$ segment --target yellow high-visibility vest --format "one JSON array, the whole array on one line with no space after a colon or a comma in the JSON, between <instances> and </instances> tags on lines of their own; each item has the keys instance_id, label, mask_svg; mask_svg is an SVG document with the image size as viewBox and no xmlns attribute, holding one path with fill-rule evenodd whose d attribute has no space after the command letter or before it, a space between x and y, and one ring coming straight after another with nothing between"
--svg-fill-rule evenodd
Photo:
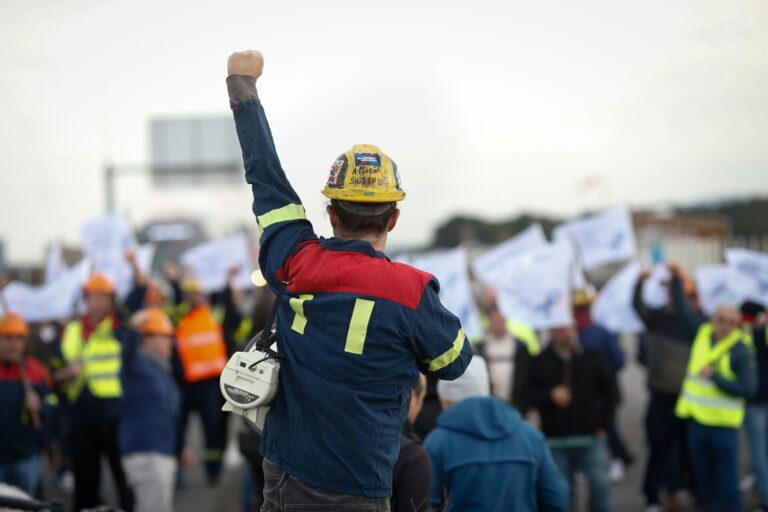
<instances>
[{"instance_id":1,"label":"yellow high-visibility vest","mask_svg":"<svg viewBox=\"0 0 768 512\"><path fill-rule=\"evenodd\" d=\"M535 330L529 325L525 323L512 320L508 320L506 326L507 328L514 338L523 343L531 356L535 356L539 354L541 350L540 344Z\"/></svg>"},{"instance_id":2,"label":"yellow high-visibility vest","mask_svg":"<svg viewBox=\"0 0 768 512\"><path fill-rule=\"evenodd\" d=\"M714 365L715 373L726 380L735 381L736 377L731 368L730 352L739 342L748 345L747 339L741 330L736 329L728 336L715 344L712 343L713 326L708 323L701 326L694 341L682 390L677 402L675 412L677 417L684 419L690 418L703 425L717 427L741 428L745 414L745 399L722 392L711 379L706 379L699 376L700 371L707 366Z\"/></svg>"},{"instance_id":3,"label":"yellow high-visibility vest","mask_svg":"<svg viewBox=\"0 0 768 512\"><path fill-rule=\"evenodd\" d=\"M61 348L63 357L67 364L79 362L83 365L81 374L76 381L68 384L65 389L70 402L75 402L86 385L92 395L98 398L119 398L122 394L120 375L122 356L121 350L122 346L115 336L112 327L112 319L108 318L101 321L93 330L87 340L83 340L83 327L81 321L70 322L65 329Z\"/></svg>"}]
</instances>

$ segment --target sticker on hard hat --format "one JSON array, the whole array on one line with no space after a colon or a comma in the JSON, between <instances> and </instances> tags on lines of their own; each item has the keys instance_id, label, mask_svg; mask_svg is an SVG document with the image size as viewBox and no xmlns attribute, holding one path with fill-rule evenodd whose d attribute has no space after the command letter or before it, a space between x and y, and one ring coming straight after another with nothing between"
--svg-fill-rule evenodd
<instances>
[{"instance_id":1,"label":"sticker on hard hat","mask_svg":"<svg viewBox=\"0 0 768 512\"><path fill-rule=\"evenodd\" d=\"M237 403L242 404L250 404L258 400L259 396L248 392L230 385L225 384L224 387L227 394L231 400Z\"/></svg>"},{"instance_id":2,"label":"sticker on hard hat","mask_svg":"<svg viewBox=\"0 0 768 512\"><path fill-rule=\"evenodd\" d=\"M343 167L345 162L340 159L335 161L332 165L331 170L327 184L332 185L336 184L340 173Z\"/></svg>"},{"instance_id":3,"label":"sticker on hard hat","mask_svg":"<svg viewBox=\"0 0 768 512\"><path fill-rule=\"evenodd\" d=\"M355 153L355 167L367 166L376 167L381 167L381 158L380 154L376 153Z\"/></svg>"}]
</instances>

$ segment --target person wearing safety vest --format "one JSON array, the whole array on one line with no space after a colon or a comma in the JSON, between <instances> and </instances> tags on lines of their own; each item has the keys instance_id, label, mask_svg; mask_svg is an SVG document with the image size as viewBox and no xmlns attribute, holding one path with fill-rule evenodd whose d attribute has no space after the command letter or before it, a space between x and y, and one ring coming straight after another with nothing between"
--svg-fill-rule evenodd
<instances>
[{"instance_id":1,"label":"person wearing safety vest","mask_svg":"<svg viewBox=\"0 0 768 512\"><path fill-rule=\"evenodd\" d=\"M357 144L334 160L323 194L331 201L326 209L335 236L328 239L317 237L299 199L281 166L265 114L256 92L256 81L262 72L263 58L259 52L238 52L229 57L227 87L246 169L245 177L253 192L253 208L260 234L259 266L272 292L281 293L277 317L277 348L282 357L278 390L264 425L262 446L265 478L263 510L379 510L389 510L394 462L398 456L400 435L408 411L412 385L420 371L453 380L462 374L472 358L471 347L457 317L442 307L438 297L439 286L435 277L406 265L391 262L384 254L388 235L396 226L400 212L396 203L405 198L396 164L375 145ZM375 122L371 112L364 112L362 123Z\"/></svg>"},{"instance_id":2,"label":"person wearing safety vest","mask_svg":"<svg viewBox=\"0 0 768 512\"><path fill-rule=\"evenodd\" d=\"M0 425L0 482L14 486L33 496L37 493L42 474L41 454L46 436L50 432L53 411L58 399L51 389L50 377L46 369L37 359L24 354L30 330L21 316L7 312L0 320L0 409L3 415Z\"/></svg>"},{"instance_id":3,"label":"person wearing safety vest","mask_svg":"<svg viewBox=\"0 0 768 512\"><path fill-rule=\"evenodd\" d=\"M740 328L740 313L735 307L720 306L712 316L711 323L705 323L699 329L694 341L687 368L687 372L675 410L677 417L689 420L687 435L690 455L697 489L697 497L703 510L740 512L743 508L738 479L739 475L739 450L738 431L743 424L745 413L745 401L753 395L757 386L756 364L749 347L750 340Z\"/></svg>"},{"instance_id":4,"label":"person wearing safety vest","mask_svg":"<svg viewBox=\"0 0 768 512\"><path fill-rule=\"evenodd\" d=\"M173 494L177 465L176 456L179 451L180 393L171 369L171 359L173 348L173 326L165 313L156 307L138 311L131 319L131 328L141 336L134 336L128 339L123 352L123 363L121 375L125 396L119 431L119 439L123 463L130 484L136 496L136 512L171 512L173 508Z\"/></svg>"},{"instance_id":5,"label":"person wearing safety vest","mask_svg":"<svg viewBox=\"0 0 768 512\"><path fill-rule=\"evenodd\" d=\"M176 349L183 370L182 403L182 413L181 430L185 433L189 416L192 411L197 411L201 418L205 441L204 463L209 484L214 486L218 483L226 440L224 414L221 410L224 403L219 386L219 377L227 363L227 351L221 327L214 317L206 297L200 280L193 276L187 276L180 282L180 290L182 294L182 306L186 311L178 322L176 330Z\"/></svg>"},{"instance_id":6,"label":"person wearing safety vest","mask_svg":"<svg viewBox=\"0 0 768 512\"><path fill-rule=\"evenodd\" d=\"M54 379L62 384L66 396L71 406L72 425L70 438L73 469L75 480L74 509L92 508L101 504L99 490L102 454L107 457L116 487L121 507L129 512L132 508L133 498L121 464L117 433L121 410L122 387L120 377L123 343L130 334L116 312L114 285L107 276L98 273L92 275L83 286L85 313L80 319L71 322L66 326L61 343L61 350L66 366L54 373Z\"/></svg>"}]
</instances>

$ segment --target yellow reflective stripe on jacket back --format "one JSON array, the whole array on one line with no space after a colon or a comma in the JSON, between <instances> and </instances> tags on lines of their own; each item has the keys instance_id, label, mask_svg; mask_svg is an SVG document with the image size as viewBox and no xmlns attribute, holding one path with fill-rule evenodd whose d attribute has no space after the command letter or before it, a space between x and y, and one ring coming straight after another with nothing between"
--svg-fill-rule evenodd
<instances>
[{"instance_id":1,"label":"yellow reflective stripe on jacket back","mask_svg":"<svg viewBox=\"0 0 768 512\"><path fill-rule=\"evenodd\" d=\"M349 326L345 346L345 352L361 355L363 352L368 325L375 303L374 301L358 298L355 302L351 320Z\"/></svg>"},{"instance_id":2,"label":"yellow reflective stripe on jacket back","mask_svg":"<svg viewBox=\"0 0 768 512\"><path fill-rule=\"evenodd\" d=\"M257 223L260 237L265 229L274 224L281 222L306 219L306 214L303 205L299 204L290 204L270 211L257 217Z\"/></svg>"},{"instance_id":3,"label":"yellow reflective stripe on jacket back","mask_svg":"<svg viewBox=\"0 0 768 512\"><path fill-rule=\"evenodd\" d=\"M291 309L296 313L291 328L294 331L300 334L304 334L304 332L307 322L306 316L304 314L304 302L312 299L315 297L310 294L300 294L298 298L291 298L289 302Z\"/></svg>"},{"instance_id":4,"label":"yellow reflective stripe on jacket back","mask_svg":"<svg viewBox=\"0 0 768 512\"><path fill-rule=\"evenodd\" d=\"M428 371L437 371L449 365L459 357L464 344L465 336L463 329L459 329L458 334L450 348L438 357L428 362Z\"/></svg>"}]
</instances>

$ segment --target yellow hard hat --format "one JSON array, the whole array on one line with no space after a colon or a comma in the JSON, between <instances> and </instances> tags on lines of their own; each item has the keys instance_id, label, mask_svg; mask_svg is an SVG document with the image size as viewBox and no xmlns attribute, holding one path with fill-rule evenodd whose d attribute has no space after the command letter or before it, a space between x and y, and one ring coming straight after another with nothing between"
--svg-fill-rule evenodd
<instances>
[{"instance_id":1,"label":"yellow hard hat","mask_svg":"<svg viewBox=\"0 0 768 512\"><path fill-rule=\"evenodd\" d=\"M325 196L331 199L354 202L381 203L400 201L405 198L405 193L401 188L400 179L396 164L376 146L365 144L357 144L336 159L332 165L327 183L322 192Z\"/></svg>"},{"instance_id":2,"label":"yellow hard hat","mask_svg":"<svg viewBox=\"0 0 768 512\"><path fill-rule=\"evenodd\" d=\"M189 275L183 278L180 285L181 291L184 293L203 293L204 289L201 281L197 277Z\"/></svg>"},{"instance_id":3,"label":"yellow hard hat","mask_svg":"<svg viewBox=\"0 0 768 512\"><path fill-rule=\"evenodd\" d=\"M588 286L588 287L577 289L573 291L571 297L572 305L575 307L589 307L594 301L595 296L595 292L594 288Z\"/></svg>"}]
</instances>

